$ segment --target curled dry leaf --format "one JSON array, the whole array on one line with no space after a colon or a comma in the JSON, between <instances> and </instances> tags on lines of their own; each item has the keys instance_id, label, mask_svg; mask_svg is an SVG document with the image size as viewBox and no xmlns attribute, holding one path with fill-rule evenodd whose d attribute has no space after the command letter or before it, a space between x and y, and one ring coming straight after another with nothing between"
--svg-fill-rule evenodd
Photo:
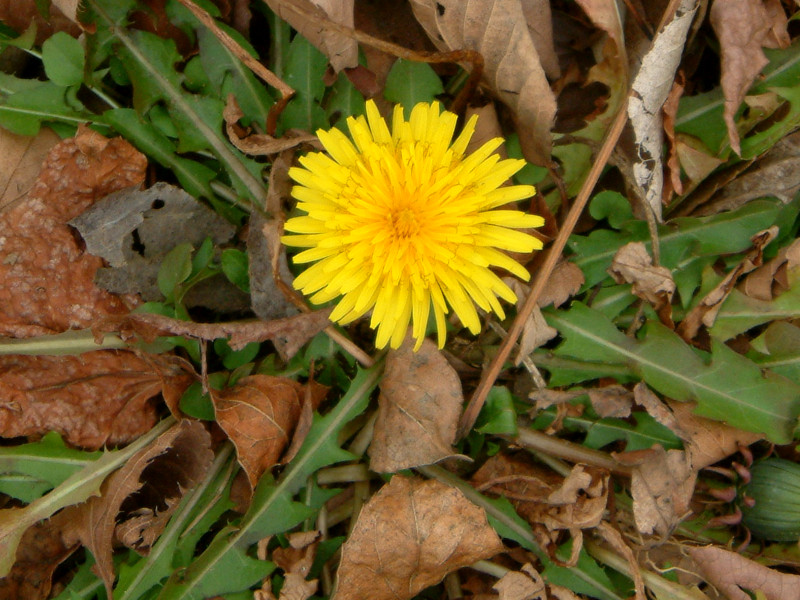
<instances>
[{"instance_id":1,"label":"curled dry leaf","mask_svg":"<svg viewBox=\"0 0 800 600\"><path fill-rule=\"evenodd\" d=\"M40 176L25 199L0 215L0 282L0 335L27 337L61 332L73 328L87 328L100 318L127 313L129 308L121 298L99 289L94 284L95 273L103 261L85 253L66 224L99 199L120 189L142 184L147 159L120 137L110 140L88 129L80 129L76 137L65 140L54 147L43 164Z\"/></svg>"},{"instance_id":2,"label":"curled dry leaf","mask_svg":"<svg viewBox=\"0 0 800 600\"><path fill-rule=\"evenodd\" d=\"M358 49L355 39L325 26L324 21L328 20L352 29L354 25L354 0L264 0L270 8L280 18L286 21L326 56L336 72L358 66Z\"/></svg>"},{"instance_id":3,"label":"curled dry leaf","mask_svg":"<svg viewBox=\"0 0 800 600\"><path fill-rule=\"evenodd\" d=\"M228 138L235 147L244 153L253 156L264 156L278 154L284 151L295 148L303 144L312 144L322 151L318 138L314 135L289 129L282 138L276 138L267 134L261 134L242 131L238 122L244 115L234 95L229 93L223 113Z\"/></svg>"},{"instance_id":4,"label":"curled dry leaf","mask_svg":"<svg viewBox=\"0 0 800 600\"><path fill-rule=\"evenodd\" d=\"M211 391L217 422L235 445L238 459L244 470L252 490L264 472L276 465L291 439L292 432L297 424L306 391L305 386L291 379L264 375L253 375L240 380L233 386L220 391ZM312 407L316 408L327 393L327 387L313 383L309 391Z\"/></svg>"},{"instance_id":5,"label":"curled dry leaf","mask_svg":"<svg viewBox=\"0 0 800 600\"><path fill-rule=\"evenodd\" d=\"M712 584L730 600L748 600L752 597L743 590L761 593L766 600L800 600L800 576L781 572L767 567L736 553L717 546L706 546L704 547L687 547L687 551L707 580Z\"/></svg>"},{"instance_id":6,"label":"curled dry leaf","mask_svg":"<svg viewBox=\"0 0 800 600\"><path fill-rule=\"evenodd\" d=\"M520 515L529 522L544 547L553 547L560 531L567 530L573 531L595 527L600 523L607 503L609 475L605 470L577 464L566 478L517 457L498 454L490 459L473 475L472 482L479 490L507 497Z\"/></svg>"},{"instance_id":7,"label":"curled dry leaf","mask_svg":"<svg viewBox=\"0 0 800 600\"><path fill-rule=\"evenodd\" d=\"M425 588L439 582L449 573L483 559L487 559L503 551L503 544L488 522L484 511L470 502L460 491L435 480L426 481L397 475L365 504L359 515L350 537L342 548L342 557L338 572L339 584L331 600L409 600Z\"/></svg>"},{"instance_id":8,"label":"curled dry leaf","mask_svg":"<svg viewBox=\"0 0 800 600\"><path fill-rule=\"evenodd\" d=\"M149 401L163 389L161 376L151 363L125 351L98 351L76 356L32 356L10 355L0 358L0 437L28 436L37 437L56 430L71 444L85 448L96 449L106 445L115 445L132 441L153 427L157 418L156 407Z\"/></svg>"},{"instance_id":9,"label":"curled dry leaf","mask_svg":"<svg viewBox=\"0 0 800 600\"><path fill-rule=\"evenodd\" d=\"M654 531L663 536L669 535L672 530L688 514L697 476L697 472L691 462L691 454L680 450L665 451L659 444L648 450L615 455L615 459L628 463L637 456L642 458L634 463L631 486L634 518L639 533L651 535Z\"/></svg>"},{"instance_id":10,"label":"curled dry leaf","mask_svg":"<svg viewBox=\"0 0 800 600\"><path fill-rule=\"evenodd\" d=\"M741 276L752 271L762 264L763 250L778 234L779 228L774 225L768 229L755 234L751 239L752 247L735 268L730 271L717 285L704 296L701 300L685 317L676 330L679 335L688 341L694 339L702 326L711 327L715 321L720 309Z\"/></svg>"},{"instance_id":11,"label":"curled dry leaf","mask_svg":"<svg viewBox=\"0 0 800 600\"><path fill-rule=\"evenodd\" d=\"M520 571L512 571L503 576L493 587L492 589L498 592L498 600L547 600L547 595L544 582L540 574L533 568L531 564L527 563L521 567Z\"/></svg>"},{"instance_id":12,"label":"curled dry leaf","mask_svg":"<svg viewBox=\"0 0 800 600\"><path fill-rule=\"evenodd\" d=\"M329 325L328 315L332 309L323 309L286 318L269 321L250 321L219 323L199 323L184 321L154 314L131 314L121 318L104 322L101 327L95 328L104 331L118 330L126 336L137 335L147 342L151 342L160 336L176 335L209 341L221 338L227 338L232 349L237 350L252 342L271 341L282 351L281 356L291 357L310 339Z\"/></svg>"},{"instance_id":13,"label":"curled dry leaf","mask_svg":"<svg viewBox=\"0 0 800 600\"><path fill-rule=\"evenodd\" d=\"M774 3L768 0L714 0L710 10L710 20L719 40L722 59L721 85L725 99L724 110L724 118L727 125L730 145L735 152L740 153L740 138L735 122L735 117L748 89L761 71L769 62L761 47L786 47L790 43L786 29L787 21L782 8L778 5L778 10L772 10Z\"/></svg>"},{"instance_id":14,"label":"curled dry leaf","mask_svg":"<svg viewBox=\"0 0 800 600\"><path fill-rule=\"evenodd\" d=\"M460 378L433 342L425 339L418 353L413 351L413 341L409 336L399 350L389 352L380 389L378 414L370 450L370 468L378 472L393 472L437 462L455 454L453 447L458 420L462 409L463 399Z\"/></svg>"},{"instance_id":15,"label":"curled dry leaf","mask_svg":"<svg viewBox=\"0 0 800 600\"><path fill-rule=\"evenodd\" d=\"M655 266L643 242L630 242L618 250L613 259L608 272L617 283L633 283L632 292L653 306L662 322L668 325L672 325L671 312L671 301L676 288L670 270L662 266Z\"/></svg>"},{"instance_id":16,"label":"curled dry leaf","mask_svg":"<svg viewBox=\"0 0 800 600\"><path fill-rule=\"evenodd\" d=\"M203 425L196 421L183 420L159 436L153 443L139 451L124 466L109 477L102 486L100 496L90 498L87 502L66 509L72 517L71 531L64 532L67 543L78 540L91 551L96 561L95 570L105 582L108 598L112 597L112 590L115 577L112 557L113 543L119 523L123 523L132 511L135 519L137 509L148 509L153 516L162 511L172 513L183 495L201 480L213 460L210 436ZM150 531L147 535L153 540L161 531ZM163 527L167 519L155 521Z\"/></svg>"},{"instance_id":17,"label":"curled dry leaf","mask_svg":"<svg viewBox=\"0 0 800 600\"><path fill-rule=\"evenodd\" d=\"M663 160L662 155L663 141L662 108L673 85L676 70L682 58L686 37L698 7L698 0L682 0L677 9L674 18L659 31L653 41L649 51L645 54L632 84L632 91L627 110L634 136L633 163L632 167L635 183L641 191L647 205L657 220L662 221Z\"/></svg>"},{"instance_id":18,"label":"curled dry leaf","mask_svg":"<svg viewBox=\"0 0 800 600\"><path fill-rule=\"evenodd\" d=\"M315 559L318 543L319 533L315 531L289 534L289 548L280 547L275 549L272 555L272 560L278 568L284 571L285 575L279 598L281 600L305 600L314 594L317 590L318 583L316 579L306 580ZM255 592L253 600L274 600L276 596L272 595L272 579L268 578L264 583L261 590Z\"/></svg>"},{"instance_id":19,"label":"curled dry leaf","mask_svg":"<svg viewBox=\"0 0 800 600\"><path fill-rule=\"evenodd\" d=\"M525 156L530 162L541 165L550 165L552 140L550 131L555 117L556 103L543 69L519 0L412 0L411 5L418 20L436 46L443 51L469 49L482 53L485 63L484 80L492 90L511 110L518 127L521 145Z\"/></svg>"},{"instance_id":20,"label":"curled dry leaf","mask_svg":"<svg viewBox=\"0 0 800 600\"><path fill-rule=\"evenodd\" d=\"M800 265L800 240L796 240L789 245L781 249L775 257L745 277L738 287L743 293L750 297L767 302L772 300L790 288L789 273Z\"/></svg>"},{"instance_id":21,"label":"curled dry leaf","mask_svg":"<svg viewBox=\"0 0 800 600\"><path fill-rule=\"evenodd\" d=\"M631 392L621 385L611 385L588 389L589 398L593 408L600 418L626 418L630 416L633 399Z\"/></svg>"}]
</instances>

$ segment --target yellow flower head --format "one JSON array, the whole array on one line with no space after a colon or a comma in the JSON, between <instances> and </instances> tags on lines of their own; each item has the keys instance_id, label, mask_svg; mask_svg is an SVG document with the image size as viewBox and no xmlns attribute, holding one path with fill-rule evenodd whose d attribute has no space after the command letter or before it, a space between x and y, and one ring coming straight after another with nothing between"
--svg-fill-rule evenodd
<instances>
[{"instance_id":1,"label":"yellow flower head","mask_svg":"<svg viewBox=\"0 0 800 600\"><path fill-rule=\"evenodd\" d=\"M406 122L401 105L395 106L391 132L372 101L367 102L365 117L347 119L352 141L337 129L316 132L328 154L316 152L305 155L288 173L297 184L291 191L304 215L286 221L284 244L305 249L294 257L295 264L314 263L296 278L293 285L317 304L341 297L330 318L344 325L372 310L371 327L377 329L376 346L398 348L403 341L410 321L417 348L424 338L431 307L435 315L439 346L443 347L446 333L445 316L451 307L464 325L474 334L480 332L480 320L474 305L505 318L498 297L513 303L517 296L490 268L499 266L527 281L529 272L500 250L528 253L543 246L537 239L516 229L542 226L543 218L513 210L492 210L500 206L534 195L534 187L526 185L501 186L526 163L522 160L502 160L494 151L503 141L501 137L493 139L468 156L464 152L475 128L476 116L472 117L456 140L452 140L458 116L440 109L438 102L417 104Z\"/></svg>"}]
</instances>

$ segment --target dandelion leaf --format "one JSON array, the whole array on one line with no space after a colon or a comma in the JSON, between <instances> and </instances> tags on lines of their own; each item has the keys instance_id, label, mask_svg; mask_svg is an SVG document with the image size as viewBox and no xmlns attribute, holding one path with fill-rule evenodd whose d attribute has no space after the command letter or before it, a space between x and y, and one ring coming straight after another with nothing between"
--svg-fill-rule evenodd
<instances>
[{"instance_id":1,"label":"dandelion leaf","mask_svg":"<svg viewBox=\"0 0 800 600\"><path fill-rule=\"evenodd\" d=\"M280 478L274 482L269 474L263 477L256 490L249 509L237 528L228 528L217 534L208 547L186 570L174 573L159 596L163 600L199 600L209 597L245 590L260 581L268 571L269 563L251 558L250 549L253 544L271 535L287 531L315 513L315 507L293 501L294 495L307 484L307 479L316 471L325 466L353 458L351 454L340 447L336 441L343 426L365 410L371 393L380 379L382 364L360 372L353 380L347 393L332 410L322 417L317 416L300 449Z\"/></svg>"},{"instance_id":2,"label":"dandelion leaf","mask_svg":"<svg viewBox=\"0 0 800 600\"><path fill-rule=\"evenodd\" d=\"M674 333L658 323L648 323L645 340L637 341L624 335L600 313L576 302L570 310L548 314L548 322L559 331L565 340L555 354L602 365L626 365L641 376L648 385L663 395L682 401L693 400L697 402L696 414L721 421L743 430L762 433L774 443L783 444L790 442L800 408L800 386L773 373L762 374L758 365L717 341L713 343L710 361L706 361Z\"/></svg>"}]
</instances>

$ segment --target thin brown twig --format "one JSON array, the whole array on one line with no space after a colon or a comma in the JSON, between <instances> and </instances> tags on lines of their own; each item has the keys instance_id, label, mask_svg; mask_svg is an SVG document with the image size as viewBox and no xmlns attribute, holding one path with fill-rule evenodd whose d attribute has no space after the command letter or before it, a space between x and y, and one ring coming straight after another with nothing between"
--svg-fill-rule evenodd
<instances>
[{"instance_id":1,"label":"thin brown twig","mask_svg":"<svg viewBox=\"0 0 800 600\"><path fill-rule=\"evenodd\" d=\"M534 308L575 226L587 203L603 169L608 161L627 121L627 110L632 90L629 89L627 96L617 112L585 181L556 238L547 252L545 259L532 284L532 288L522 308L518 313L496 355L484 373L459 422L458 438L462 438L468 434L475 422L493 385L500 373L522 331L523 327ZM681 0L671 0L665 11L658 32L674 15Z\"/></svg>"}]
</instances>

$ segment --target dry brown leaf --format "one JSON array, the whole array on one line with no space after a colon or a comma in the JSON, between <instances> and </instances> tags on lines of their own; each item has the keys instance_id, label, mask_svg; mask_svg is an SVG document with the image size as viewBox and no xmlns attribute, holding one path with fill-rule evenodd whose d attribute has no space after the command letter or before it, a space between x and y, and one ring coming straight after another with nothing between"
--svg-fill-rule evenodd
<instances>
[{"instance_id":1,"label":"dry brown leaf","mask_svg":"<svg viewBox=\"0 0 800 600\"><path fill-rule=\"evenodd\" d=\"M543 289L537 302L540 307L545 307L552 304L556 308L560 306L579 291L585 280L582 270L575 264L566 260L560 260L554 268Z\"/></svg>"},{"instance_id":2,"label":"dry brown leaf","mask_svg":"<svg viewBox=\"0 0 800 600\"><path fill-rule=\"evenodd\" d=\"M545 75L519 0L412 0L411 4L415 15L435 45L442 51L469 49L482 53L485 63L484 80L493 92L509 107L516 122L522 148L526 159L535 164L547 165L551 163L551 133L556 111L556 102Z\"/></svg>"},{"instance_id":3,"label":"dry brown leaf","mask_svg":"<svg viewBox=\"0 0 800 600\"><path fill-rule=\"evenodd\" d=\"M150 430L157 420L156 407L149 401L162 390L163 381L151 362L147 362L128 351L98 351L76 356L31 356L11 355L0 357L0 437L37 436L56 430L71 444L90 449L130 442Z\"/></svg>"},{"instance_id":4,"label":"dry brown leaf","mask_svg":"<svg viewBox=\"0 0 800 600\"><path fill-rule=\"evenodd\" d=\"M537 536L546 545L557 538L552 532L596 527L601 520L607 504L609 475L604 470L577 464L566 478L515 456L497 455L488 460L473 476L472 482L481 491L487 491L493 494L506 496L514 505L518 513L531 524Z\"/></svg>"},{"instance_id":5,"label":"dry brown leaf","mask_svg":"<svg viewBox=\"0 0 800 600\"><path fill-rule=\"evenodd\" d=\"M102 484L100 496L90 498L87 502L64 509L71 515L72 529L64 534L67 543L78 540L91 551L96 561L94 571L104 580L108 597L112 598L112 589L115 578L112 554L115 530L119 522L124 522L127 515L120 512L124 502L135 495L137 507L125 506L129 511L138 508L149 508L155 512L155 508L167 504L166 512L174 511L181 497L203 478L213 459L210 435L199 421L182 420L159 436L153 443L139 451L121 468L113 474Z\"/></svg>"},{"instance_id":6,"label":"dry brown leaf","mask_svg":"<svg viewBox=\"0 0 800 600\"><path fill-rule=\"evenodd\" d=\"M675 123L681 99L683 95L686 81L683 71L679 71L670 91L662 107L664 133L667 146L667 160L665 166L666 181L662 197L663 204L669 204L673 193L683 196L684 190L681 175L681 166L677 148L678 144L675 129Z\"/></svg>"},{"instance_id":7,"label":"dry brown leaf","mask_svg":"<svg viewBox=\"0 0 800 600\"><path fill-rule=\"evenodd\" d=\"M721 83L725 99L724 110L724 118L727 125L731 148L738 154L740 150L739 134L735 122L735 116L749 88L768 61L761 47L788 47L787 21L782 9L775 10L772 2L769 9L762 0L714 0L710 10L710 20L720 42L722 70Z\"/></svg>"},{"instance_id":8,"label":"dry brown leaf","mask_svg":"<svg viewBox=\"0 0 800 600\"><path fill-rule=\"evenodd\" d=\"M745 295L764 301L770 301L785 291L789 290L790 284L788 274L800 264L800 240L796 240L789 245L782 248L775 257L745 277L738 287Z\"/></svg>"},{"instance_id":9,"label":"dry brown leaf","mask_svg":"<svg viewBox=\"0 0 800 600\"><path fill-rule=\"evenodd\" d=\"M0 128L0 210L27 194L38 177L41 163L52 148L60 139L50 128L42 128L35 137L17 135L4 129Z\"/></svg>"},{"instance_id":10,"label":"dry brown leaf","mask_svg":"<svg viewBox=\"0 0 800 600\"><path fill-rule=\"evenodd\" d=\"M587 390L591 404L598 416L602 418L612 417L619 418L625 418L630 416L633 399L631 392L621 385L608 385Z\"/></svg>"},{"instance_id":11,"label":"dry brown leaf","mask_svg":"<svg viewBox=\"0 0 800 600\"><path fill-rule=\"evenodd\" d=\"M630 242L617 251L608 272L617 283L633 283L632 292L653 306L661 321L668 325L672 325L671 312L671 301L676 288L670 270L662 266L655 266L643 242Z\"/></svg>"},{"instance_id":12,"label":"dry brown leaf","mask_svg":"<svg viewBox=\"0 0 800 600\"><path fill-rule=\"evenodd\" d=\"M761 434L736 429L723 423L694 415L695 403L690 403L669 401L669 405L687 437L686 450L691 456L692 466L697 471L720 461L738 452L740 447L752 444L765 437Z\"/></svg>"},{"instance_id":13,"label":"dry brown leaf","mask_svg":"<svg viewBox=\"0 0 800 600\"><path fill-rule=\"evenodd\" d=\"M283 200L289 197L292 183L287 173L293 162L294 151L290 150L278 155L273 161L270 171L265 209L273 218L267 219L257 212L252 213L247 242L248 248L252 306L253 310L258 317L263 320L292 316L298 312L285 291L290 289L293 276L288 265L285 248L281 241L285 219L283 208ZM288 361L288 349L277 343L276 347L284 361ZM286 290L281 289L282 285L286 286Z\"/></svg>"},{"instance_id":14,"label":"dry brown leaf","mask_svg":"<svg viewBox=\"0 0 800 600\"><path fill-rule=\"evenodd\" d=\"M635 594L634 600L647 600L643 577L637 560L631 547L625 541L621 533L605 520L598 525L596 530L602 538L606 540L611 547L621 556L627 561L634 584Z\"/></svg>"},{"instance_id":15,"label":"dry brown leaf","mask_svg":"<svg viewBox=\"0 0 800 600\"><path fill-rule=\"evenodd\" d=\"M633 81L627 110L634 136L633 161L632 168L635 183L639 188L646 203L658 222L662 221L663 162L662 151L664 139L662 108L672 87L677 68L682 58L686 38L698 7L698 0L682 0L678 6L673 19L658 31L649 50L642 58L640 67Z\"/></svg>"},{"instance_id":16,"label":"dry brown leaf","mask_svg":"<svg viewBox=\"0 0 800 600\"><path fill-rule=\"evenodd\" d=\"M730 271L713 289L708 292L694 308L686 315L675 331L688 342L696 337L702 325L710 327L714 324L717 314L741 276L752 271L762 264L763 250L778 234L779 228L773 224L770 228L757 233L751 238L752 247L735 268Z\"/></svg>"},{"instance_id":17,"label":"dry brown leaf","mask_svg":"<svg viewBox=\"0 0 800 600\"><path fill-rule=\"evenodd\" d=\"M251 488L255 489L258 481L265 471L275 466L291 440L292 433L300 416L305 389L303 385L291 379L264 375L253 375L239 380L233 387L211 392L217 422L235 445L238 459L247 475ZM327 387L312 383L311 395L313 408L317 407L327 392Z\"/></svg>"},{"instance_id":18,"label":"dry brown leaf","mask_svg":"<svg viewBox=\"0 0 800 600\"><path fill-rule=\"evenodd\" d=\"M108 320L96 329L103 331L113 331L118 330L128 336L136 334L149 343L164 335L176 335L210 341L219 338L227 338L232 349L237 350L252 342L271 341L291 358L305 343L329 324L328 316L332 309L323 309L286 318L269 321L250 321L219 323L199 323L184 321L154 314L130 314L118 319Z\"/></svg>"},{"instance_id":19,"label":"dry brown leaf","mask_svg":"<svg viewBox=\"0 0 800 600\"><path fill-rule=\"evenodd\" d=\"M0 21L7 26L19 32L25 31L32 25L36 25L36 45L40 46L44 41L58 31L64 31L76 37L80 34L80 29L75 22L59 10L58 3L66 0L53 0L54 8L51 9L49 18L44 18L38 8L35 0L0 0Z\"/></svg>"},{"instance_id":20,"label":"dry brown leaf","mask_svg":"<svg viewBox=\"0 0 800 600\"><path fill-rule=\"evenodd\" d=\"M38 522L26 530L16 550L16 561L7 576L0 578L0 598L10 600L44 600L50 597L52 574L59 564L74 552L78 547L77 543L66 544L62 537L62 531L68 524L69 515L63 510L49 519Z\"/></svg>"},{"instance_id":21,"label":"dry brown leaf","mask_svg":"<svg viewBox=\"0 0 800 600\"><path fill-rule=\"evenodd\" d=\"M313 135L295 130L287 130L282 138L276 138L270 135L254 133L244 130L237 123L244 115L234 95L229 93L223 113L227 136L231 143L243 153L254 156L266 156L280 153L286 150L292 149L304 144L313 144L319 151L323 149L317 137Z\"/></svg>"},{"instance_id":22,"label":"dry brown leaf","mask_svg":"<svg viewBox=\"0 0 800 600\"><path fill-rule=\"evenodd\" d=\"M550 584L549 586L551 597L557 600L581 600L577 595L568 588L553 584Z\"/></svg>"},{"instance_id":23,"label":"dry brown leaf","mask_svg":"<svg viewBox=\"0 0 800 600\"><path fill-rule=\"evenodd\" d=\"M683 451L677 450L665 451L659 444L650 449L639 454L646 458L633 468L631 485L634 519L638 530L643 534L650 534L654 531L663 536L668 535L672 530L687 514L694 490L697 474L691 462L690 455ZM638 453L627 453L614 456L619 460Z\"/></svg>"},{"instance_id":24,"label":"dry brown leaf","mask_svg":"<svg viewBox=\"0 0 800 600\"><path fill-rule=\"evenodd\" d=\"M269 7L280 18L286 21L312 44L325 54L336 72L358 66L358 48L355 39L322 26L319 17L328 19L338 24L352 29L354 25L354 0L264 0ZM308 17L317 16L316 20Z\"/></svg>"},{"instance_id":25,"label":"dry brown leaf","mask_svg":"<svg viewBox=\"0 0 800 600\"><path fill-rule=\"evenodd\" d=\"M710 583L731 600L748 600L752 597L742 590L762 593L767 600L800 600L800 576L781 572L767 567L736 553L717 546L692 547L687 545L686 550Z\"/></svg>"},{"instance_id":26,"label":"dry brown leaf","mask_svg":"<svg viewBox=\"0 0 800 600\"><path fill-rule=\"evenodd\" d=\"M522 11L541 64L549 79L554 80L561 78L561 70L556 49L554 43L552 13L549 0L521 0Z\"/></svg>"},{"instance_id":27,"label":"dry brown leaf","mask_svg":"<svg viewBox=\"0 0 800 600\"><path fill-rule=\"evenodd\" d=\"M457 424L462 410L463 399L460 378L432 341L424 340L418 352L413 351L414 341L408 336L400 349L389 352L380 389L378 414L370 450L370 469L379 472L393 472L437 462L456 454L452 446L455 440Z\"/></svg>"},{"instance_id":28,"label":"dry brown leaf","mask_svg":"<svg viewBox=\"0 0 800 600\"><path fill-rule=\"evenodd\" d=\"M69 220L78 215L96 201L114 191L142 183L146 166L146 158L120 137L110 140L88 129L81 128L75 138L62 141L53 148L42 166L41 174L26 198L0 215L0 282L0 335L27 337L90 327L100 318L128 313L129 306L120 298L97 288L94 284L94 274L102 264L102 260L84 253L67 224Z\"/></svg>"},{"instance_id":29,"label":"dry brown leaf","mask_svg":"<svg viewBox=\"0 0 800 600\"><path fill-rule=\"evenodd\" d=\"M422 590L441 581L447 574L482 559L487 559L503 551L503 544L488 522L484 511L470 502L460 491L435 480L426 481L397 475L365 504L359 515L350 537L342 547L342 557L338 572L339 584L331 600L409 600Z\"/></svg>"},{"instance_id":30,"label":"dry brown leaf","mask_svg":"<svg viewBox=\"0 0 800 600\"><path fill-rule=\"evenodd\" d=\"M704 146L691 136L679 132L676 137L676 153L680 162L681 167L685 173L690 184L694 187L704 180L725 161L711 154Z\"/></svg>"},{"instance_id":31,"label":"dry brown leaf","mask_svg":"<svg viewBox=\"0 0 800 600\"><path fill-rule=\"evenodd\" d=\"M547 600L547 595L544 582L540 574L533 568L531 564L527 563L522 566L519 571L512 571L503 576L492 588L499 593L498 600Z\"/></svg>"},{"instance_id":32,"label":"dry brown leaf","mask_svg":"<svg viewBox=\"0 0 800 600\"><path fill-rule=\"evenodd\" d=\"M683 429L681 420L677 418L668 405L661 400L644 382L640 382L635 385L633 392L635 403L643 407L649 415L653 417L657 422L668 428L680 438L684 440L690 439L690 435Z\"/></svg>"},{"instance_id":33,"label":"dry brown leaf","mask_svg":"<svg viewBox=\"0 0 800 600\"><path fill-rule=\"evenodd\" d=\"M291 545L287 548L277 547L272 554L272 560L285 574L284 582L278 600L305 600L314 594L317 590L317 580L306 580L315 559L318 544L319 532L315 531L304 532L289 534L288 538ZM255 592L253 600L275 600L272 591L272 578L266 578L261 590Z\"/></svg>"}]
</instances>

